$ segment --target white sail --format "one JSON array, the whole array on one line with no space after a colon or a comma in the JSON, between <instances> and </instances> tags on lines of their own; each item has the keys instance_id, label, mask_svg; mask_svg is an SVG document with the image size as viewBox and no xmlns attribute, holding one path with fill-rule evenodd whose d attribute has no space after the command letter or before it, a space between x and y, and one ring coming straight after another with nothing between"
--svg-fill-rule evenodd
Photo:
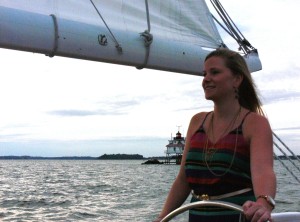
<instances>
[{"instance_id":1,"label":"white sail","mask_svg":"<svg viewBox=\"0 0 300 222\"><path fill-rule=\"evenodd\" d=\"M186 0L182 1L166 0L162 1L154 0L150 1L134 0L96 0L92 1L84 0L22 0L16 1L0 0L0 47L4 48L41 53L53 56L61 56L140 67L197 75L201 75L203 61L209 50L219 48L223 43L209 10L204 0ZM257 53L253 52L245 57L251 71L261 70L261 64ZM146 30L153 36L153 40L148 42L150 46L145 46L145 39L141 34Z\"/></svg>"}]
</instances>

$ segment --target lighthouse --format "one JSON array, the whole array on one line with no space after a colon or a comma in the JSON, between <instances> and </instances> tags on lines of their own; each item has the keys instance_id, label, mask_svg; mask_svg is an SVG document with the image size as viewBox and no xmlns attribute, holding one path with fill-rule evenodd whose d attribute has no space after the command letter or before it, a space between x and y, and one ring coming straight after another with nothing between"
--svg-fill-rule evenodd
<instances>
[{"instance_id":1,"label":"lighthouse","mask_svg":"<svg viewBox=\"0 0 300 222\"><path fill-rule=\"evenodd\" d=\"M165 162L167 164L180 164L185 144L185 139L180 132L178 128L178 132L177 132L175 137L172 137L172 134L171 137L171 138L166 146L166 150L165 151L166 155Z\"/></svg>"}]
</instances>

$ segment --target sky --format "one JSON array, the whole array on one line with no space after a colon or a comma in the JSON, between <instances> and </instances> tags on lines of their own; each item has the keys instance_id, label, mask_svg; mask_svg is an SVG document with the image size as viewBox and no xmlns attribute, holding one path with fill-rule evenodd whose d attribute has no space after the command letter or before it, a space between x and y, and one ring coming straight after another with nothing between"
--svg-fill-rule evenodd
<instances>
[{"instance_id":1,"label":"sky","mask_svg":"<svg viewBox=\"0 0 300 222\"><path fill-rule=\"evenodd\" d=\"M1 64L0 79L0 155L63 156L98 156L117 153L140 154L146 157L163 156L168 139L176 134L179 128L184 137L191 117L198 112L212 110L212 102L205 100L201 85L202 77L147 69L139 70L133 67L58 57L49 58L44 55L5 49L0 49ZM300 102L300 65L299 60L300 40L300 32L298 28L300 2L293 0L246 0L242 1L222 0L222 4L243 34L258 51L264 68L260 71L251 73L259 91L263 104L273 130L293 152L300 155L300 118L298 114ZM223 37L224 42L231 44L227 37Z\"/></svg>"}]
</instances>

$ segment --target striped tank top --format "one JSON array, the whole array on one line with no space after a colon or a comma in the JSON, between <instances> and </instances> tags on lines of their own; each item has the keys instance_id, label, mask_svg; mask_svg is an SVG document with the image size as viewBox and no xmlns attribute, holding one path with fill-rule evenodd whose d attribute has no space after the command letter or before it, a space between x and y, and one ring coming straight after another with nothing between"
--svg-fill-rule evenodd
<instances>
[{"instance_id":1,"label":"striped tank top","mask_svg":"<svg viewBox=\"0 0 300 222\"><path fill-rule=\"evenodd\" d=\"M247 112L239 126L231 131L225 136L221 138L214 144L209 140L204 129L204 124L209 113L207 114L200 127L192 136L190 142L190 148L186 160L185 169L187 180L191 189L193 190L196 195L208 194L210 196L217 196L233 192L247 188L252 188L252 190L248 192L231 197L226 198L219 200L233 203L239 205L243 205L244 202L248 200L255 200L251 179L250 162L250 146L243 137L242 126L246 116L251 112ZM189 221L222 222L232 222L239 221L240 213L235 211L217 207L203 207L190 210L189 215ZM214 151L207 155L209 149L206 148L213 146ZM199 201L194 197L192 197L191 202Z\"/></svg>"}]
</instances>

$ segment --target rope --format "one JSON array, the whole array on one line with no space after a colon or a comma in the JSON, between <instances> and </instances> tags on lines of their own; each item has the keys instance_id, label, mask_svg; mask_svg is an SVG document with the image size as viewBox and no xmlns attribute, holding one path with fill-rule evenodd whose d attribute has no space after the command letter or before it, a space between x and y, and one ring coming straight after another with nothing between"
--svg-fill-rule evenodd
<instances>
[{"instance_id":1,"label":"rope","mask_svg":"<svg viewBox=\"0 0 300 222\"><path fill-rule=\"evenodd\" d=\"M289 155L287 155L285 151L275 142L273 142L273 143L282 154L284 154L285 158L290 161L295 168L300 172L300 170L299 166L297 166ZM284 148L290 152L294 158L294 159L299 161L300 163L300 160L296 154L295 156L295 154L281 139L272 131L273 136L280 142L280 144L284 146ZM300 183L300 181L299 179L288 167L281 159L280 157L275 154L275 152L273 152L273 154L276 158L276 159L280 161L280 162L293 177Z\"/></svg>"},{"instance_id":2,"label":"rope","mask_svg":"<svg viewBox=\"0 0 300 222\"><path fill-rule=\"evenodd\" d=\"M281 153L285 156L287 160L289 160L296 169L300 172L300 168L292 161L291 157L287 155L285 151L275 142L273 142L273 143ZM277 158L276 159L280 161L280 162L293 177L300 183L300 181L298 177L294 174L292 170L288 168L288 167L281 159L281 158L276 155L274 151L273 155ZM299 158L289 149L277 135L273 132L272 132L273 134L276 138L291 154L299 161Z\"/></svg>"},{"instance_id":3,"label":"rope","mask_svg":"<svg viewBox=\"0 0 300 222\"><path fill-rule=\"evenodd\" d=\"M115 43L115 47L116 47L119 53L122 53L122 49L121 45L120 45L115 37L107 24L99 11L93 1L94 0L90 0L91 3L99 16L102 20L106 27L110 33Z\"/></svg>"},{"instance_id":4,"label":"rope","mask_svg":"<svg viewBox=\"0 0 300 222\"><path fill-rule=\"evenodd\" d=\"M140 36L144 38L144 43L146 50L144 61L142 65L136 67L137 69L141 69L145 68L148 62L150 51L150 45L152 44L153 40L153 36L150 32L151 28L150 21L149 8L148 4L148 0L145 0L146 11L147 19L147 23L148 29L146 30L142 33L140 33Z\"/></svg>"},{"instance_id":5,"label":"rope","mask_svg":"<svg viewBox=\"0 0 300 222\"><path fill-rule=\"evenodd\" d=\"M254 50L255 51L257 50L251 45L249 41L245 39L245 38L237 27L224 8L218 0L210 0L213 6L222 20L226 26L225 28L212 14L213 19L233 38L236 40L240 47L239 50L243 50L244 53L247 54Z\"/></svg>"},{"instance_id":6,"label":"rope","mask_svg":"<svg viewBox=\"0 0 300 222\"><path fill-rule=\"evenodd\" d=\"M273 134L276 138L276 140L277 138L279 142L291 153L294 158L300 162L300 160L296 154L295 156L295 153L290 149L288 147L274 132L272 132Z\"/></svg>"},{"instance_id":7,"label":"rope","mask_svg":"<svg viewBox=\"0 0 300 222\"><path fill-rule=\"evenodd\" d=\"M280 161L280 162L292 176L300 183L300 181L297 177L286 165L275 153L273 154L276 158L276 159Z\"/></svg>"},{"instance_id":8,"label":"rope","mask_svg":"<svg viewBox=\"0 0 300 222\"><path fill-rule=\"evenodd\" d=\"M296 165L286 153L274 142L274 144L285 156L296 168L297 169L298 169L300 173L300 168Z\"/></svg>"},{"instance_id":9,"label":"rope","mask_svg":"<svg viewBox=\"0 0 300 222\"><path fill-rule=\"evenodd\" d=\"M147 22L148 30L150 33L151 28L150 21L149 11L148 0L145 0L146 11L147 15Z\"/></svg>"},{"instance_id":10,"label":"rope","mask_svg":"<svg viewBox=\"0 0 300 222\"><path fill-rule=\"evenodd\" d=\"M58 38L59 40L58 31L58 26L56 16L53 14L49 15L51 16L53 21L54 27L54 38L53 49L51 53L47 54L47 56L52 57L54 57L57 51L58 47Z\"/></svg>"}]
</instances>

